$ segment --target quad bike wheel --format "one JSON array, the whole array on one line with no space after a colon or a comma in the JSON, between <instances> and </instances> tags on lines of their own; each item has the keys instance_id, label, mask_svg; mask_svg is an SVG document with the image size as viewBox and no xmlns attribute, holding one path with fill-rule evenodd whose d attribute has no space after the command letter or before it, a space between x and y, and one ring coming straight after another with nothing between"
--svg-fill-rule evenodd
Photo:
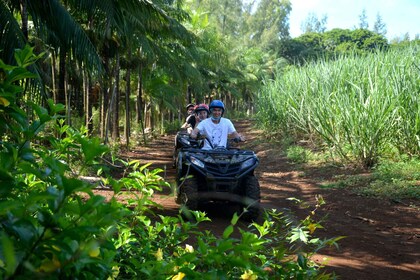
<instances>
[{"instance_id":1,"label":"quad bike wheel","mask_svg":"<svg viewBox=\"0 0 420 280\"><path fill-rule=\"evenodd\" d=\"M181 204L186 206L189 210L197 210L198 208L198 188L197 179L193 177L192 178L188 178L183 181L182 185L179 190L179 192L177 198L177 202Z\"/></svg>"},{"instance_id":2,"label":"quad bike wheel","mask_svg":"<svg viewBox=\"0 0 420 280\"><path fill-rule=\"evenodd\" d=\"M243 204L247 209L243 215L244 219L252 221L256 220L260 214L260 188L259 183L257 179L254 175L250 175L245 177L243 182L244 192L244 197Z\"/></svg>"}]
</instances>

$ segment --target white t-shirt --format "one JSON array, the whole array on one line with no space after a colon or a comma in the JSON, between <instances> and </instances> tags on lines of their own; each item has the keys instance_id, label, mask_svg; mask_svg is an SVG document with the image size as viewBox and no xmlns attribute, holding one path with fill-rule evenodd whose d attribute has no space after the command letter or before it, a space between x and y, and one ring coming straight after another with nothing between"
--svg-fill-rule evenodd
<instances>
[{"instance_id":1,"label":"white t-shirt","mask_svg":"<svg viewBox=\"0 0 420 280\"><path fill-rule=\"evenodd\" d=\"M209 140L205 140L203 149L209 150L219 146L226 147L228 135L236 131L232 122L228 119L222 117L219 123L215 123L209 118L202 121L198 124L196 128L200 131L200 134L205 134ZM213 148L211 146L207 141L210 140L213 146Z\"/></svg>"}]
</instances>

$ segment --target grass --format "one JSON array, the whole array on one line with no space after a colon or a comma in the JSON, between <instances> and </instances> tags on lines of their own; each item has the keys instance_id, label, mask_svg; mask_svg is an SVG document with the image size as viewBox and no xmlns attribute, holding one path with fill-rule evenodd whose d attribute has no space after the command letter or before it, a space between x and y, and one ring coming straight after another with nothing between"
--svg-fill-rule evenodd
<instances>
[{"instance_id":1,"label":"grass","mask_svg":"<svg viewBox=\"0 0 420 280\"><path fill-rule=\"evenodd\" d=\"M302 140L312 141L329 149L331 153L347 163L356 163L365 168L372 168L381 158L385 157L396 148L401 153L416 155L420 152L420 97L418 93L418 86L420 79L418 73L418 62L420 58L419 46L414 45L406 49L387 52L380 52L364 56L352 56L342 57L333 61L323 61L310 64L304 67L292 68L262 89L258 101L258 121L265 130L282 136L293 137L295 144ZM304 160L301 155L297 155L297 160Z\"/></svg>"},{"instance_id":2,"label":"grass","mask_svg":"<svg viewBox=\"0 0 420 280\"><path fill-rule=\"evenodd\" d=\"M328 189L347 189L362 196L373 197L381 199L387 199L396 202L400 202L404 200L411 200L420 201L420 158L404 156L400 156L396 162L388 159L383 159L373 168L369 171L362 174L348 175L347 174L333 175L329 182L321 185L321 188ZM282 147L286 150L286 156L289 161L294 164L300 164L301 173L305 176L305 168L316 168L318 171L323 170L333 162L333 160L328 152L314 151L308 147L291 144ZM325 171L327 178L330 171ZM418 205L418 202L411 202Z\"/></svg>"},{"instance_id":3,"label":"grass","mask_svg":"<svg viewBox=\"0 0 420 280\"><path fill-rule=\"evenodd\" d=\"M287 154L286 156L288 160L294 163L300 164L303 163L307 163L311 155L311 151L308 150L300 146L290 146L287 150Z\"/></svg>"},{"instance_id":4,"label":"grass","mask_svg":"<svg viewBox=\"0 0 420 280\"><path fill-rule=\"evenodd\" d=\"M346 174L334 175L328 183L321 184L321 188L328 189L347 189L362 196L373 197L381 199L387 199L396 202L400 202L404 200L411 200L420 201L420 158L404 156L400 156L397 161L386 159L381 160L375 167L368 172L364 171L363 174L348 175ZM306 164L301 166L303 175L306 168L315 168L319 170L323 170L332 163L329 153L325 152L315 152L306 147L295 145L291 145L286 148L286 157L291 163L298 164ZM411 202L418 205L418 202Z\"/></svg>"},{"instance_id":5,"label":"grass","mask_svg":"<svg viewBox=\"0 0 420 280\"><path fill-rule=\"evenodd\" d=\"M334 182L327 183L322 185L322 188L344 188L363 196L374 197L382 199L388 199L392 201L399 202L406 200L413 200L420 201L420 159L409 159L411 160L397 162L387 161L381 162L367 175L359 175L337 176L334 178Z\"/></svg>"}]
</instances>

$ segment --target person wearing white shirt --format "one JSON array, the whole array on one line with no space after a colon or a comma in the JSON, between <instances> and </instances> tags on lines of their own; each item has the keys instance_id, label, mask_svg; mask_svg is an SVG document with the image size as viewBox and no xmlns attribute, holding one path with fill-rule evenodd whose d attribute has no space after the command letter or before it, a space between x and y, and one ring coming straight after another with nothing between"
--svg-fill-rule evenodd
<instances>
[{"instance_id":1,"label":"person wearing white shirt","mask_svg":"<svg viewBox=\"0 0 420 280\"><path fill-rule=\"evenodd\" d=\"M236 130L232 122L228 119L222 117L225 109L224 103L219 100L213 100L210 104L209 108L210 112L210 118L201 121L195 128L191 133L191 138L196 139L199 134L205 137L203 149L209 150L218 147L227 147L227 141L229 134L234 138L236 142L243 141L245 140Z\"/></svg>"}]
</instances>

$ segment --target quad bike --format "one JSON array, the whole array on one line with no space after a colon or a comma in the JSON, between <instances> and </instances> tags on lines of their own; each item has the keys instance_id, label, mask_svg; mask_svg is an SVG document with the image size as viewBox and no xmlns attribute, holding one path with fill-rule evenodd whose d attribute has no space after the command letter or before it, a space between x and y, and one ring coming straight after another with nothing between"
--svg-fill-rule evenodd
<instances>
[{"instance_id":1,"label":"quad bike","mask_svg":"<svg viewBox=\"0 0 420 280\"><path fill-rule=\"evenodd\" d=\"M205 150L198 148L203 144L196 140L189 138L183 137L184 146L180 148L176 159L177 177L177 194L176 203L184 205L191 210L198 210L201 202L213 202L220 201L238 203L247 208L242 217L249 220L254 220L259 216L260 208L260 188L259 183L254 174L254 170L259 165L259 160L253 151L232 148L216 147L211 150Z\"/></svg>"}]
</instances>

